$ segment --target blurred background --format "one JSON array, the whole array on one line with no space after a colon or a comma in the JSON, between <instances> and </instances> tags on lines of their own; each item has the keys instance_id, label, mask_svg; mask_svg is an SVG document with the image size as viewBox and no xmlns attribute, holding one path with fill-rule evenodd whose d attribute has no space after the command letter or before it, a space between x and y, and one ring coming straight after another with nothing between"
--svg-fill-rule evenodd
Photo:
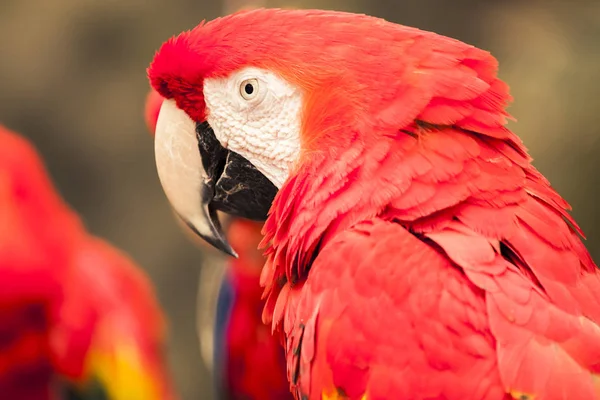
<instances>
[{"instance_id":1,"label":"blurred background","mask_svg":"<svg viewBox=\"0 0 600 400\"><path fill-rule=\"evenodd\" d=\"M243 0L225 2L202 0L0 0L0 122L30 138L39 149L61 194L82 216L89 229L127 251L149 274L170 319L170 362L183 400L210 399L208 372L201 362L196 330L196 312L207 313L208 305L195 309L199 272L215 261L216 254L192 245L176 224L158 182L153 157L153 145L143 121L143 106L148 87L145 70L162 41L179 32L193 27L203 19L211 19L245 5L323 8L365 13L450 36L488 50L500 60L500 76L510 84L515 100L510 111L520 122L510 124L530 149L536 164L574 208L574 214L588 237L587 245L596 261L600 261L600 213L597 207L600 181L600 55L600 1L422 0L274 0L244 4Z\"/></svg>"}]
</instances>

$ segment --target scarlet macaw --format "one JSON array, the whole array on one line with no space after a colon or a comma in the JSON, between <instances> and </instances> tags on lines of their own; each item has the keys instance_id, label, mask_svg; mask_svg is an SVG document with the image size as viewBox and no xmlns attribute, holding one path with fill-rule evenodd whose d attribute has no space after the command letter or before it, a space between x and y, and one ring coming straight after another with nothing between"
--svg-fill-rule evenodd
<instances>
[{"instance_id":1,"label":"scarlet macaw","mask_svg":"<svg viewBox=\"0 0 600 400\"><path fill-rule=\"evenodd\" d=\"M487 52L446 37L367 16L329 11L260 10L238 13L206 23L167 41L156 55L148 71L152 86L164 97L156 131L155 149L159 178L174 209L201 236L228 254L232 252L215 219L218 209L244 216L267 218L263 231L269 255L260 279L268 297L264 316L282 334L286 349L288 380L297 399L362 399L531 400L600 399L600 273L580 239L581 232L567 211L569 206L534 167L522 141L506 127L509 87L497 77L497 61ZM234 198L224 186L238 189ZM271 197L271 184L279 190Z\"/></svg>"},{"instance_id":2,"label":"scarlet macaw","mask_svg":"<svg viewBox=\"0 0 600 400\"><path fill-rule=\"evenodd\" d=\"M228 224L227 233L228 241L240 256L227 264L224 276L217 276L221 279L216 306L216 313L214 321L212 359L206 362L212 369L218 398L229 399L283 400L292 397L289 391L285 371L285 358L279 340L262 321L262 309L265 302L261 299L262 291L259 285L260 272L265 260L258 246L262 238L261 229L263 224L234 217ZM150 134L154 135L158 115L163 99L156 91L151 90L146 98L145 118Z\"/></svg>"},{"instance_id":3,"label":"scarlet macaw","mask_svg":"<svg viewBox=\"0 0 600 400\"><path fill-rule=\"evenodd\" d=\"M0 397L13 400L80 399L135 400L176 399L163 357L165 323L150 283L141 270L126 256L102 240L87 233L79 218L63 201L54 188L36 151L26 139L0 126Z\"/></svg>"}]
</instances>

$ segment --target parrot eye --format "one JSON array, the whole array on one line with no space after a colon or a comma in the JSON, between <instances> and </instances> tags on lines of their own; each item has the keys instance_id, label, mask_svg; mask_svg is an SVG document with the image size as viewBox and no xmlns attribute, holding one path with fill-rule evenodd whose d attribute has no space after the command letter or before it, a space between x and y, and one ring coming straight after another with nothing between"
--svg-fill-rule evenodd
<instances>
[{"instance_id":1,"label":"parrot eye","mask_svg":"<svg viewBox=\"0 0 600 400\"><path fill-rule=\"evenodd\" d=\"M247 79L241 82L240 87L240 93L242 97L246 100L250 100L254 99L257 95L259 91L259 84L258 80L253 78L254 79Z\"/></svg>"}]
</instances>

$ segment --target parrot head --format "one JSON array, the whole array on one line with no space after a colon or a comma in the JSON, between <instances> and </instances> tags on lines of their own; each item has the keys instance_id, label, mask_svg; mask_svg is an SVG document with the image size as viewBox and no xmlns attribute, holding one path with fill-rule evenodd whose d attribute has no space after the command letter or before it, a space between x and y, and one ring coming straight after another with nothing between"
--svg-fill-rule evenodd
<instances>
[{"instance_id":1,"label":"parrot head","mask_svg":"<svg viewBox=\"0 0 600 400\"><path fill-rule=\"evenodd\" d=\"M489 110L499 109L507 96L481 95L494 83L496 62L488 53L453 39L363 15L329 11L260 9L241 12L200 25L169 40L158 51L148 70L151 86L165 98L156 125L155 154L160 181L169 200L178 214L205 240L226 252L231 253L216 216L215 209L254 220L265 220L278 191L285 192L284 184L299 171L318 165L316 159L340 160L326 173L351 179L341 155L356 159L364 147L376 148L380 143L393 137L425 115L430 107L438 107L433 123L448 124L458 123L469 115L468 101L479 98ZM308 176L326 176L315 168Z\"/></svg>"}]
</instances>

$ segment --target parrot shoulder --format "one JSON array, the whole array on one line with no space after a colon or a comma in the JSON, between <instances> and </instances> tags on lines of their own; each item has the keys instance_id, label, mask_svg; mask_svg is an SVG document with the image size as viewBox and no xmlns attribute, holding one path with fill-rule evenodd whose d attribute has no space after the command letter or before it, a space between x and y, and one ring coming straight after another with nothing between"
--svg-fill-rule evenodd
<instances>
[{"instance_id":1,"label":"parrot shoulder","mask_svg":"<svg viewBox=\"0 0 600 400\"><path fill-rule=\"evenodd\" d=\"M399 224L378 219L359 223L337 235L323 247L314 261L306 281L293 286L286 284L279 295L278 304L284 303L283 328L287 341L288 377L299 398L350 398L354 399L411 398L417 394L422 398L498 399L503 392L496 366L495 343L487 325L487 312L483 290L472 284L438 249L425 243Z\"/></svg>"}]
</instances>

